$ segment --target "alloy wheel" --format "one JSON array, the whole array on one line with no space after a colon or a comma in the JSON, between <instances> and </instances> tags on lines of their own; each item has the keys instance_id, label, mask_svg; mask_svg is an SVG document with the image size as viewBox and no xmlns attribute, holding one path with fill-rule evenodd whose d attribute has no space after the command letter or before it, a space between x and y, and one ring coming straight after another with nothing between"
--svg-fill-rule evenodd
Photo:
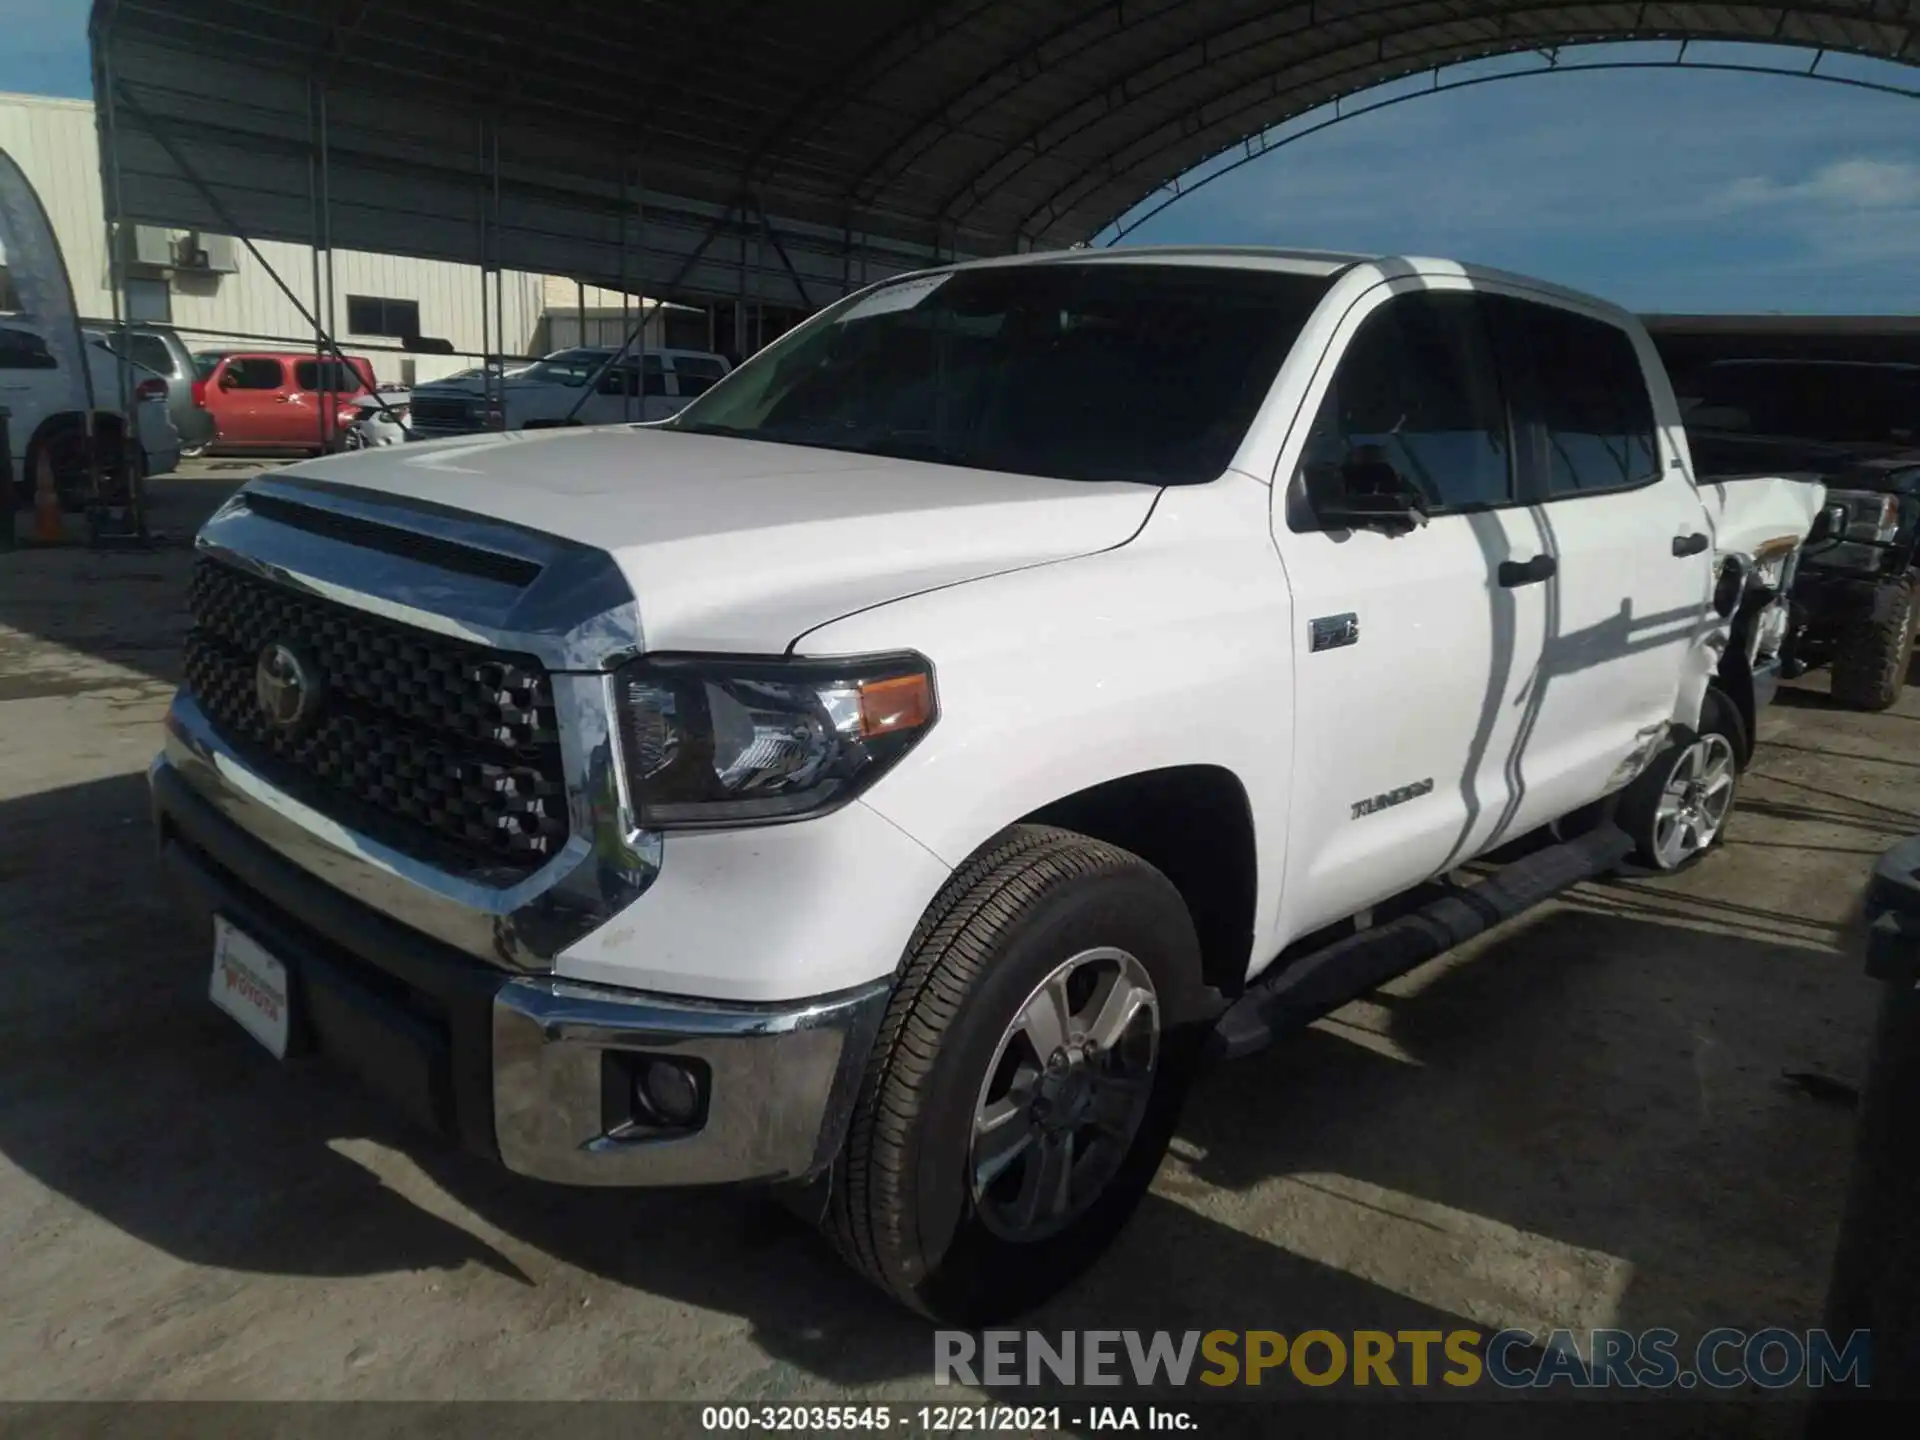
<instances>
[{"instance_id":1,"label":"alloy wheel","mask_svg":"<svg viewBox=\"0 0 1920 1440\"><path fill-rule=\"evenodd\" d=\"M1031 1243L1059 1233L1093 1206L1128 1154L1148 1109L1159 1055L1160 1013L1152 978L1136 957L1116 948L1081 951L1059 965L1033 990L1003 1033L977 1100L969 1158L970 1187L976 1211L988 1229L1005 1240Z\"/></svg>"},{"instance_id":2,"label":"alloy wheel","mask_svg":"<svg viewBox=\"0 0 1920 1440\"><path fill-rule=\"evenodd\" d=\"M1654 851L1662 867L1671 870L1708 848L1719 835L1731 807L1737 773L1731 744L1724 736L1709 733L1697 739L1679 755L1663 789L1655 815Z\"/></svg>"}]
</instances>

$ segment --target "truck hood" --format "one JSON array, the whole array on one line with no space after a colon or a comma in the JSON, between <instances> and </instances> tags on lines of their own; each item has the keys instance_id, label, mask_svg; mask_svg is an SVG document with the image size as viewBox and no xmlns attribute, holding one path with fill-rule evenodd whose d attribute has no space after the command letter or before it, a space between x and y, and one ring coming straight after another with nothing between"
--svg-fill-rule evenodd
<instances>
[{"instance_id":1,"label":"truck hood","mask_svg":"<svg viewBox=\"0 0 1920 1440\"><path fill-rule=\"evenodd\" d=\"M1763 557L1792 550L1805 540L1825 500L1826 485L1815 478L1775 475L1701 483L1700 496L1711 520L1717 552L1724 554L1739 553Z\"/></svg>"},{"instance_id":2,"label":"truck hood","mask_svg":"<svg viewBox=\"0 0 1920 1440\"><path fill-rule=\"evenodd\" d=\"M807 631L849 613L919 592L1117 547L1139 533L1160 491L1146 485L1065 481L635 426L509 432L422 442L313 461L278 471L487 516L609 552L635 595L647 649L782 652Z\"/></svg>"}]
</instances>

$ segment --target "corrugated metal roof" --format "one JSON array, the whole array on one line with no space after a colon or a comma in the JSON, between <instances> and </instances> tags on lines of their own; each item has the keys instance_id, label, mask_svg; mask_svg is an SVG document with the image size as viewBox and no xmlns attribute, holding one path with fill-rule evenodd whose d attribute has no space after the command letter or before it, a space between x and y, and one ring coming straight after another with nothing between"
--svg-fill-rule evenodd
<instances>
[{"instance_id":1,"label":"corrugated metal roof","mask_svg":"<svg viewBox=\"0 0 1920 1440\"><path fill-rule=\"evenodd\" d=\"M971 0L633 0L617 5L565 0L96 0L95 27L126 102L119 119L126 213L218 229L155 137L164 133L257 232L304 238L309 224L309 105L325 85L333 208L358 245L471 258L492 190L490 156L499 150L497 259L512 266L615 280L621 256L643 283L732 294L745 273L786 301L911 264L915 254L983 254L1075 244L1192 166L1291 117L1392 79L1473 58L1612 38L1766 39L1894 59L1920 59L1920 0L1817 0L1813 3L1559 3L1555 0ZM644 199L643 236L620 236L637 197Z\"/></svg>"}]
</instances>

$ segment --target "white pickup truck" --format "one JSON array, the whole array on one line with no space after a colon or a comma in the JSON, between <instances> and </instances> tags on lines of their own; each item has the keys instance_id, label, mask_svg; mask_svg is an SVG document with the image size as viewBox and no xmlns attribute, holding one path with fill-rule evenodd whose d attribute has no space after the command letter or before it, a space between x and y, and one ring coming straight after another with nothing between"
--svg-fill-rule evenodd
<instances>
[{"instance_id":1,"label":"white pickup truck","mask_svg":"<svg viewBox=\"0 0 1920 1440\"><path fill-rule=\"evenodd\" d=\"M1667 871L1699 859L1723 833L1766 695L1778 591L1821 506L1821 487L1762 477L1706 485L1693 476L1670 385L1639 323L1614 307L1537 282L1437 261L1175 248L1017 257L887 282L823 311L667 422L437 441L299 464L250 482L200 534L185 675L151 779L163 852L198 914L212 919L212 997L278 1056L317 1049L419 1120L523 1175L580 1186L771 1182L820 1221L850 1261L909 1306L963 1324L1014 1314L1055 1290L1100 1252L1146 1191L1200 1061L1249 1050L1577 881L1629 860ZM1515 856L1471 888L1454 883L1467 860Z\"/></svg>"},{"instance_id":2,"label":"white pickup truck","mask_svg":"<svg viewBox=\"0 0 1920 1440\"><path fill-rule=\"evenodd\" d=\"M422 441L473 433L573 423L583 426L666 419L728 374L730 363L719 354L675 349L622 353L613 348L584 347L560 351L488 381L479 371L421 385L411 394L410 437Z\"/></svg>"},{"instance_id":3,"label":"white pickup truck","mask_svg":"<svg viewBox=\"0 0 1920 1440\"><path fill-rule=\"evenodd\" d=\"M18 512L31 509L45 480L65 512L128 505L137 475L163 474L177 466L182 442L168 411L167 379L135 360L120 361L106 345L107 336L77 323L70 280L53 228L35 188L11 156L0 148L0 412L4 412L5 451L0 460L0 524L15 526ZM98 491L92 457L99 459Z\"/></svg>"}]
</instances>

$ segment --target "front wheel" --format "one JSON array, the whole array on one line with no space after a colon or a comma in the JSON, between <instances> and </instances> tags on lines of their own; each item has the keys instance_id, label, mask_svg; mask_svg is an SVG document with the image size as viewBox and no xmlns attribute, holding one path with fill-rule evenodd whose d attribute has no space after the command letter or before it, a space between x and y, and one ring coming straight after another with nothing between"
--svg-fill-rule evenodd
<instances>
[{"instance_id":1,"label":"front wheel","mask_svg":"<svg viewBox=\"0 0 1920 1440\"><path fill-rule=\"evenodd\" d=\"M1622 796L1616 820L1635 842L1637 860L1664 873L1689 868L1722 841L1737 798L1743 748L1742 727L1737 713L1724 695L1709 691L1698 731L1680 730L1671 744Z\"/></svg>"},{"instance_id":2,"label":"front wheel","mask_svg":"<svg viewBox=\"0 0 1920 1440\"><path fill-rule=\"evenodd\" d=\"M1068 831L1019 825L958 871L919 925L869 1063L822 1223L846 1259L900 1301L940 1321L969 1326L993 1323L1035 1306L1073 1279L1105 1249L1141 1201L1168 1146L1192 1066L1199 1006L1199 946L1183 898L1159 871L1128 851Z\"/></svg>"}]
</instances>

